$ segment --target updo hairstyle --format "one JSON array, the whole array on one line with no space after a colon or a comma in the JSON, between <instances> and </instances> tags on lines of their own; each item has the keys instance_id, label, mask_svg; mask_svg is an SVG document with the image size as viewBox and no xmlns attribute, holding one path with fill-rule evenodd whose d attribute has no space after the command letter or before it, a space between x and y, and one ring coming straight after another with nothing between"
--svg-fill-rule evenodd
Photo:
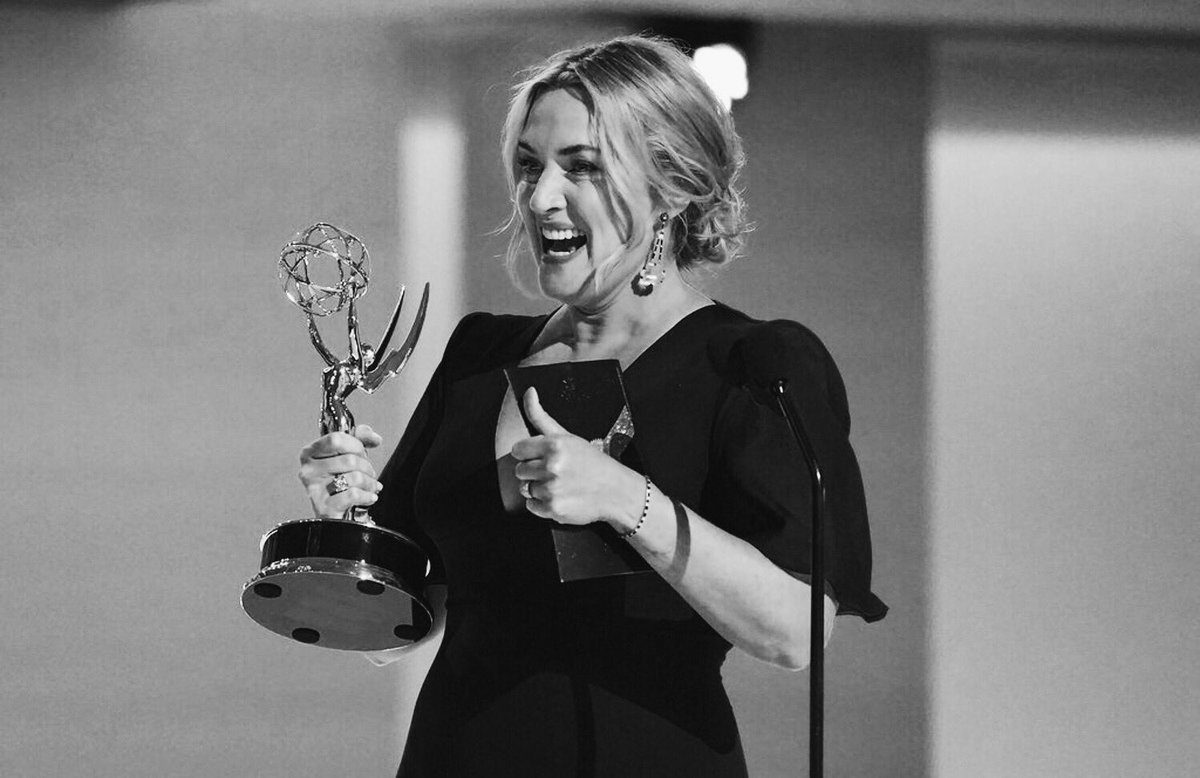
<instances>
[{"instance_id":1,"label":"updo hairstyle","mask_svg":"<svg viewBox=\"0 0 1200 778\"><path fill-rule=\"evenodd\" d=\"M743 220L744 201L735 184L744 162L742 146L730 113L718 100L682 51L668 41L646 36L622 36L603 43L563 51L523 73L524 78L515 88L502 135L502 157L509 166L508 186L514 209L508 224L511 234L507 263L511 274L527 243L517 196L520 174L517 164L516 146L533 104L540 96L557 89L565 90L587 106L604 170L603 182L627 248L639 244L648 226L632 222L628 205L635 187L647 181L653 198L684 210L671 223L675 259L680 269L724 264L739 255L746 226Z\"/></svg>"}]
</instances>

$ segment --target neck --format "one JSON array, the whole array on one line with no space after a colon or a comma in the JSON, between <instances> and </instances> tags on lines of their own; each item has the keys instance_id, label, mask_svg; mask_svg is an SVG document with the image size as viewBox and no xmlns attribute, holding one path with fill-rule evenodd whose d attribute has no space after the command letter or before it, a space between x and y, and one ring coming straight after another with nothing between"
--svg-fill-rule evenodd
<instances>
[{"instance_id":1,"label":"neck","mask_svg":"<svg viewBox=\"0 0 1200 778\"><path fill-rule=\"evenodd\" d=\"M654 338L688 313L711 302L706 296L685 282L673 266L665 278L648 296L636 296L629 284L623 284L617 294L599 305L589 308L567 304L558 313L564 333L575 351L618 350L626 343L646 338Z\"/></svg>"}]
</instances>

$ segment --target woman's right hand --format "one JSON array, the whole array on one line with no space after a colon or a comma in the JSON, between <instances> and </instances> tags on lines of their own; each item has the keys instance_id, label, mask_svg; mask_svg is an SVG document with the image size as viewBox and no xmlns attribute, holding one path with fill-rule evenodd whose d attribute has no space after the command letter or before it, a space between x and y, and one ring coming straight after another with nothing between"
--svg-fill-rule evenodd
<instances>
[{"instance_id":1,"label":"woman's right hand","mask_svg":"<svg viewBox=\"0 0 1200 778\"><path fill-rule=\"evenodd\" d=\"M342 518L352 506L369 506L375 503L382 486L376 479L376 472L367 455L367 450L381 446L382 438L367 425L357 425L352 433L332 432L312 442L301 451L299 478L304 485L317 518ZM334 479L341 474L347 489L338 492Z\"/></svg>"}]
</instances>

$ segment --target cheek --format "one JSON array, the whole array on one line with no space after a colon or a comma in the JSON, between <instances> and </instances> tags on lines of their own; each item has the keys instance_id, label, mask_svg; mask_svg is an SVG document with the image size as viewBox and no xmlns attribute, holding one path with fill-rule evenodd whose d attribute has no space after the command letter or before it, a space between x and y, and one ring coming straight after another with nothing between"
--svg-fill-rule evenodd
<instances>
[{"instance_id":1,"label":"cheek","mask_svg":"<svg viewBox=\"0 0 1200 778\"><path fill-rule=\"evenodd\" d=\"M597 225L597 229L606 233L609 238L618 242L625 242L628 230L624 228L615 199L606 190L594 189L589 195L588 209L592 217L592 222Z\"/></svg>"}]
</instances>

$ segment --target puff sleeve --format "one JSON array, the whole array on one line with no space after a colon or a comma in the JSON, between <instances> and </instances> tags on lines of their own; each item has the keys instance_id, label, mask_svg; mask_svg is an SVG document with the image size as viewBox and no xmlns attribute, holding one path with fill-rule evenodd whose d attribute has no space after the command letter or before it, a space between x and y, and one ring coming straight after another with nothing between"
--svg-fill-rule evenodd
<instances>
[{"instance_id":1,"label":"puff sleeve","mask_svg":"<svg viewBox=\"0 0 1200 778\"><path fill-rule=\"evenodd\" d=\"M444 405L444 388L446 371L461 347L465 332L479 316L474 314L464 318L456 327L449 339L443 356L417 406L396 448L390 457L379 478L384 487L379 500L370 512L379 524L407 536L419 545L430 557L431 567L427 582L431 584L445 583L444 569L435 545L421 527L415 516L414 495L418 476L441 423Z\"/></svg>"},{"instance_id":2,"label":"puff sleeve","mask_svg":"<svg viewBox=\"0 0 1200 778\"><path fill-rule=\"evenodd\" d=\"M811 441L825 487L824 553L826 582L838 604L838 613L858 615L868 622L882 619L888 607L871 592L872 555L863 484L857 460L849 442L850 419L843 380L826 348L814 334L795 322L780 320L739 327L736 337L727 337L719 355L728 384L714 421L707 501L713 506L713 518L725 529L751 543L778 566L803 578L811 571L812 483L803 455L768 388L778 379L785 379L788 395Z\"/></svg>"}]
</instances>

